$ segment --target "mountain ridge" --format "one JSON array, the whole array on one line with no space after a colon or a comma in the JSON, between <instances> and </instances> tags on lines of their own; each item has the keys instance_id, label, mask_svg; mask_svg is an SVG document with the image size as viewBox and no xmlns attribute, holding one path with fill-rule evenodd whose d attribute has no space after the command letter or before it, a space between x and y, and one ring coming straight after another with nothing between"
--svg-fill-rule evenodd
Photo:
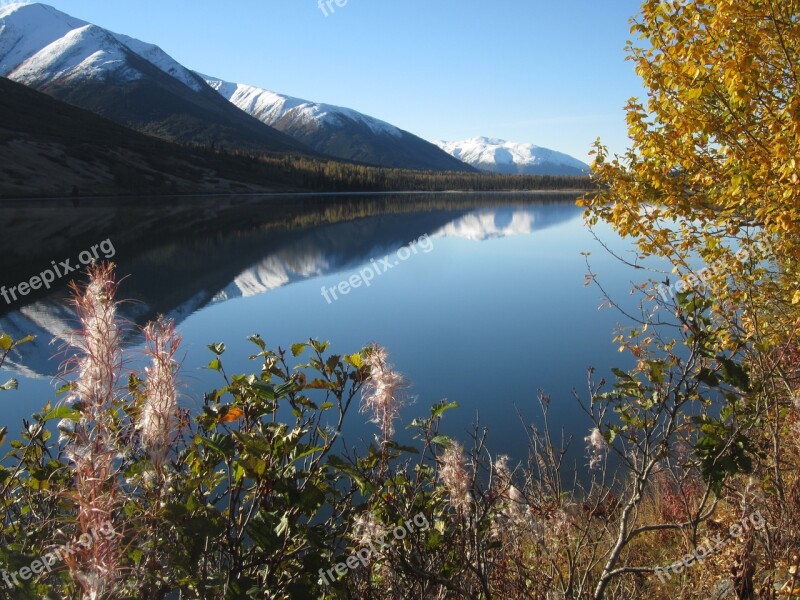
<instances>
[{"instance_id":1,"label":"mountain ridge","mask_svg":"<svg viewBox=\"0 0 800 600\"><path fill-rule=\"evenodd\" d=\"M567 154L527 143L509 142L503 139L486 137L474 137L465 140L453 142L438 140L433 143L456 158L482 171L507 174L554 175L587 175L591 169L587 164Z\"/></svg>"},{"instance_id":2,"label":"mountain ridge","mask_svg":"<svg viewBox=\"0 0 800 600\"><path fill-rule=\"evenodd\" d=\"M339 159L348 160L389 168L436 169L450 171L473 171L471 167L449 155L434 144L384 121L349 108L297 98L255 86L231 82L218 78L197 73L224 98L248 114L302 142L316 151Z\"/></svg>"}]
</instances>

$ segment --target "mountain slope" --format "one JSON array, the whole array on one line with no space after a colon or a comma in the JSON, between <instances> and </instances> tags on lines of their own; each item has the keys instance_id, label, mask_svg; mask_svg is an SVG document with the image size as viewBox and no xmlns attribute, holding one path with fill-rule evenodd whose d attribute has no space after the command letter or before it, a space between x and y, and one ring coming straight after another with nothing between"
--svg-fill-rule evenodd
<instances>
[{"instance_id":1,"label":"mountain slope","mask_svg":"<svg viewBox=\"0 0 800 600\"><path fill-rule=\"evenodd\" d=\"M451 155L480 170L496 173L542 175L587 175L589 171L588 165L566 154L531 144L509 142L493 138L478 137L458 142L437 141L434 143Z\"/></svg>"},{"instance_id":2,"label":"mountain slope","mask_svg":"<svg viewBox=\"0 0 800 600\"><path fill-rule=\"evenodd\" d=\"M280 94L256 87L228 82L209 76L202 76L211 87L237 107L261 121L289 135L317 151L338 158L386 167L456 171L471 171L463 162L454 159L434 145L410 133L385 122L348 108L313 102Z\"/></svg>"},{"instance_id":3,"label":"mountain slope","mask_svg":"<svg viewBox=\"0 0 800 600\"><path fill-rule=\"evenodd\" d=\"M301 188L284 169L271 168L263 163L199 148L187 148L137 132L88 111L63 102L0 76L0 197L47 196L66 197L76 192L82 195L211 193L291 191Z\"/></svg>"},{"instance_id":4,"label":"mountain slope","mask_svg":"<svg viewBox=\"0 0 800 600\"><path fill-rule=\"evenodd\" d=\"M303 144L236 109L209 88L201 78L178 63L157 47L104 29L72 17L44 4L12 4L0 9L0 74L13 80L141 131L179 142L222 145L256 151L295 152L310 152Z\"/></svg>"}]
</instances>

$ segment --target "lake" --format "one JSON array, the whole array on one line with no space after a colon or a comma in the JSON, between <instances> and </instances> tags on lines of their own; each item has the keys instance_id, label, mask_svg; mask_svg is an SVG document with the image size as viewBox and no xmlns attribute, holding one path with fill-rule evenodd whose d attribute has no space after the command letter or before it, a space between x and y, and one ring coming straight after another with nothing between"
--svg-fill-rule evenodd
<instances>
[{"instance_id":1,"label":"lake","mask_svg":"<svg viewBox=\"0 0 800 600\"><path fill-rule=\"evenodd\" d=\"M627 303L633 272L605 251L585 226L574 194L391 194L387 195L224 197L86 200L62 202L32 201L5 204L0 210L1 283L10 288L68 259L72 268L91 252L113 258L121 278L122 312L133 328L162 313L174 318L183 338L182 403L195 408L202 404L203 393L222 385L219 375L204 368L211 357L207 344L225 342L224 366L229 373L257 372L259 365L247 360L254 348L246 338L258 332L273 349L313 338L330 341L332 353L352 353L375 341L386 347L395 366L410 380L412 401L401 413L404 423L428 414L431 405L443 399L459 403L459 409L447 413L442 430L465 441L474 422L488 429L488 450L524 461L529 454L525 425L539 422L537 396L540 389L551 397L551 426L577 438L570 459L585 464L582 439L590 425L573 398L573 389L586 397L587 367L595 367L598 380L616 366L629 366L612 342L614 328L627 322L616 309L598 309L604 298L598 286L585 286L586 252L605 289ZM19 390L3 393L0 423L16 436L23 419L57 397L59 366L68 350L60 349L75 321L66 298L66 284L75 273L54 280L50 290L35 290L10 302L0 299L0 330L17 338L32 333L37 339L11 356L0 373L0 383L13 376L19 380ZM344 433L349 447L371 441L375 430L362 414L351 412ZM596 235L617 252L628 247L605 227L597 227ZM142 340L134 330L126 338L135 365Z\"/></svg>"}]
</instances>

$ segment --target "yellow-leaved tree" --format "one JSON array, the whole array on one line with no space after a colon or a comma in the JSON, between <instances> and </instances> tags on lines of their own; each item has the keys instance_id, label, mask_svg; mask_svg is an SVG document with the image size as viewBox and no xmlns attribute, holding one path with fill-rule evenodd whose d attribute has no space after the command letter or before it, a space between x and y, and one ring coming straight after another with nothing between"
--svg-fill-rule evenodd
<instances>
[{"instance_id":1,"label":"yellow-leaved tree","mask_svg":"<svg viewBox=\"0 0 800 600\"><path fill-rule=\"evenodd\" d=\"M645 102L631 98L626 109L632 148L623 156L611 159L602 145L596 147L595 172L603 191L587 202L593 218L609 221L622 234L636 237L641 251L668 257L683 275L691 269L691 255L699 255L707 267L708 296L717 299L714 309L735 320L733 311L746 310L741 319L745 333L778 342L795 335L796 316L789 306L800 302L800 96L797 88L800 75L800 0L767 0L665 1L647 0L631 30L641 38L629 47L629 54L649 94ZM780 320L761 321L751 309L782 311Z\"/></svg>"},{"instance_id":2,"label":"yellow-leaved tree","mask_svg":"<svg viewBox=\"0 0 800 600\"><path fill-rule=\"evenodd\" d=\"M640 254L668 259L673 271L663 280L653 281L650 298L671 299L685 342L703 338L703 347L696 355L703 363L693 374L712 391L695 390L693 400L710 405L709 397L721 398L723 407L697 420L687 408L687 418L674 428L695 442L698 470L713 481L712 491L721 499L746 498L751 511L762 510L781 543L767 550L761 581L766 591L794 564L790 589L798 583L797 553L800 537L800 484L797 476L800 399L800 354L797 336L800 326L800 78L800 0L645 0L631 30L635 38L626 49L647 92L646 99L630 99L626 108L631 147L623 156L611 156L599 140L595 148L594 174L600 191L583 199L590 225L605 220L620 234L633 239ZM652 571L624 557L625 545L651 525L636 528L636 516L650 473L639 472L640 485L629 494L630 514L623 513L618 538L603 571L594 598L602 598L610 581L626 573ZM739 599L753 597L756 558L750 546L747 557L730 567ZM642 334L653 321L654 310L643 329L635 330L621 344L639 358L656 337ZM640 359L636 375L654 381L646 361ZM689 369L680 353L670 356L671 363ZM655 473L664 459L656 453L652 454ZM721 392L719 375L733 385ZM692 518L693 532L701 520Z\"/></svg>"}]
</instances>

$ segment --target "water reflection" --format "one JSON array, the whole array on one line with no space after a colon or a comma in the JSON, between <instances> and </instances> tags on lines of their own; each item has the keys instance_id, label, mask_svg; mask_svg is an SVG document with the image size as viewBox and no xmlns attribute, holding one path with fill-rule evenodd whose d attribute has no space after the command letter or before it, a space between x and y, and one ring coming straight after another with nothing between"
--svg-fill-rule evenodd
<instances>
[{"instance_id":1,"label":"water reflection","mask_svg":"<svg viewBox=\"0 0 800 600\"><path fill-rule=\"evenodd\" d=\"M132 299L121 307L122 316L138 326L162 313L180 322L207 306L276 290L294 283L349 270L394 251L425 234L434 237L452 237L481 241L534 233L581 216L572 196L537 195L397 195L346 197L197 198L174 200L94 201L82 202L80 206L39 203L0 207L0 253L4 283L10 286L29 279L53 261L77 255L80 251L107 238L113 240L120 275L126 278L120 295ZM21 347L4 367L26 377L53 376L58 368L51 339L67 341L75 320L67 299L66 281L60 281L60 288L26 298L27 303L0 307L0 330L18 338L33 333L37 341ZM140 343L134 327L125 341L128 345Z\"/></svg>"}]
</instances>

